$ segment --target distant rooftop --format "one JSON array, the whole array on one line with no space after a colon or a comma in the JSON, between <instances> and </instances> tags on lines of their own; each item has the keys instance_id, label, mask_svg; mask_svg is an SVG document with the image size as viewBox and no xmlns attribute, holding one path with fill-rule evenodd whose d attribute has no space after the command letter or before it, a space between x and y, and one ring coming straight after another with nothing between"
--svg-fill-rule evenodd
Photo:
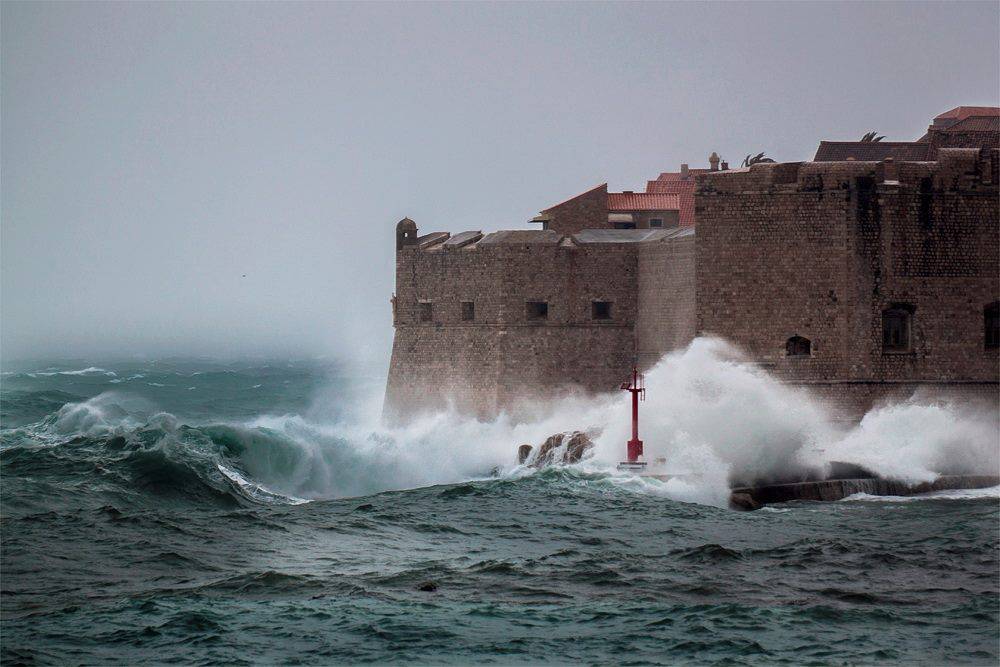
<instances>
[{"instance_id":1,"label":"distant rooftop","mask_svg":"<svg viewBox=\"0 0 1000 667\"><path fill-rule=\"evenodd\" d=\"M854 141L846 142L822 141L813 160L817 162L854 160L863 161L880 161L890 157L900 161L926 161L930 144L914 142L862 142Z\"/></svg>"},{"instance_id":2,"label":"distant rooftop","mask_svg":"<svg viewBox=\"0 0 1000 667\"><path fill-rule=\"evenodd\" d=\"M629 192L608 193L608 211L636 211L659 210L676 210L680 207L678 195L672 194Z\"/></svg>"},{"instance_id":3,"label":"distant rooftop","mask_svg":"<svg viewBox=\"0 0 1000 667\"><path fill-rule=\"evenodd\" d=\"M880 161L890 158L900 161L932 161L936 159L938 148L1000 146L1000 107L959 106L936 116L927 133L916 141L902 142L868 141L821 141L813 161L821 162L853 160L864 161Z\"/></svg>"},{"instance_id":4,"label":"distant rooftop","mask_svg":"<svg viewBox=\"0 0 1000 667\"><path fill-rule=\"evenodd\" d=\"M938 115L933 119L936 121L950 119L960 121L972 117L1000 117L1000 107L972 106L960 106Z\"/></svg>"}]
</instances>

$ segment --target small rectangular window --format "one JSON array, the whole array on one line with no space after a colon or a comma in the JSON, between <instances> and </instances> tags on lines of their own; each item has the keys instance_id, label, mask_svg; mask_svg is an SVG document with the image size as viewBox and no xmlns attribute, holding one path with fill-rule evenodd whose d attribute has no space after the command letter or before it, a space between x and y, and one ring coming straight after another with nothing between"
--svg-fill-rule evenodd
<instances>
[{"instance_id":1,"label":"small rectangular window","mask_svg":"<svg viewBox=\"0 0 1000 667\"><path fill-rule=\"evenodd\" d=\"M649 221L649 228L663 228L663 219L659 218L651 218Z\"/></svg>"},{"instance_id":2,"label":"small rectangular window","mask_svg":"<svg viewBox=\"0 0 1000 667\"><path fill-rule=\"evenodd\" d=\"M427 323L431 322L433 318L433 304L430 302L419 302L419 318L420 322Z\"/></svg>"},{"instance_id":3,"label":"small rectangular window","mask_svg":"<svg viewBox=\"0 0 1000 667\"><path fill-rule=\"evenodd\" d=\"M470 301L465 301L461 303L462 309L462 321L474 321L475 317L475 306L474 302Z\"/></svg>"},{"instance_id":4,"label":"small rectangular window","mask_svg":"<svg viewBox=\"0 0 1000 667\"><path fill-rule=\"evenodd\" d=\"M1000 349L1000 302L995 302L984 307L984 341L986 349Z\"/></svg>"},{"instance_id":5,"label":"small rectangular window","mask_svg":"<svg viewBox=\"0 0 1000 667\"><path fill-rule=\"evenodd\" d=\"M528 301L526 304L526 316L528 320L543 320L547 319L548 313L548 303L541 301Z\"/></svg>"},{"instance_id":6,"label":"small rectangular window","mask_svg":"<svg viewBox=\"0 0 1000 667\"><path fill-rule=\"evenodd\" d=\"M913 307L908 304L895 304L882 312L883 338L883 352L909 352L911 348L911 327Z\"/></svg>"},{"instance_id":7,"label":"small rectangular window","mask_svg":"<svg viewBox=\"0 0 1000 667\"><path fill-rule=\"evenodd\" d=\"M608 320L612 319L612 303L607 301L592 301L592 319L597 320Z\"/></svg>"}]
</instances>

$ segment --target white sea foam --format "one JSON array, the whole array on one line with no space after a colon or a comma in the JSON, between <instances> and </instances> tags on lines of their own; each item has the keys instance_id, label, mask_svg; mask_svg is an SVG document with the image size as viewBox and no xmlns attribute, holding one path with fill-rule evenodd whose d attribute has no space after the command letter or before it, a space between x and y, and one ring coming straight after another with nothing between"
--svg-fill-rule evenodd
<instances>
[{"instance_id":1,"label":"white sea foam","mask_svg":"<svg viewBox=\"0 0 1000 667\"><path fill-rule=\"evenodd\" d=\"M853 494L841 500L841 502L880 502L901 503L928 500L959 500L982 499L1000 499L1000 486L986 488L945 490L907 496L881 496L864 493Z\"/></svg>"},{"instance_id":2,"label":"white sea foam","mask_svg":"<svg viewBox=\"0 0 1000 667\"><path fill-rule=\"evenodd\" d=\"M114 371L107 370L102 368L94 367L88 367L88 368L76 370L51 370L47 369L43 371L36 371L26 374L30 377L42 377L60 375L73 376L96 375L98 374L113 377L117 375Z\"/></svg>"},{"instance_id":3,"label":"white sea foam","mask_svg":"<svg viewBox=\"0 0 1000 667\"><path fill-rule=\"evenodd\" d=\"M848 428L831 419L825 408L805 391L781 384L762 370L744 362L738 352L718 339L698 339L684 350L667 356L646 374L647 400L641 407L641 431L647 460L666 458L668 471L687 473L661 482L615 470L630 434L630 398L623 391L590 398L572 397L537 405L531 419L514 420L507 414L482 422L449 409L417 417L400 426L381 423L381 381L368 396L344 395L342 387L318 398L314 408L301 415L263 416L231 427L239 444L230 454L242 480L270 493L300 499L342 497L484 478L492 474L523 476L534 472L515 463L518 444L538 445L553 433L592 429L598 433L591 455L575 467L582 472L596 474L619 488L690 502L726 506L731 480L786 478L839 461L855 463L886 476L911 481L929 481L941 474L997 474L1000 467L1000 422L996 408L977 411L970 406L921 398L872 410L856 427ZM65 405L50 423L55 432L93 434L140 426L152 406L129 403L133 398L107 392L84 402ZM93 367L80 372L104 372Z\"/></svg>"},{"instance_id":4,"label":"white sea foam","mask_svg":"<svg viewBox=\"0 0 1000 667\"><path fill-rule=\"evenodd\" d=\"M645 375L648 399L641 408L641 430L647 461L664 456L670 469L684 470L689 474L663 482L618 472L614 465L622 458L630 427L628 395L622 392L591 398L567 398L541 406L532 420L516 422L506 414L486 423L448 411L421 416L402 426L385 426L378 419L379 399L358 402L358 412L328 420L320 408L305 416L262 417L246 425L280 434L289 445L281 455L251 449L241 457L245 471L279 492L306 498L352 495L480 478L499 468L506 475L526 474L514 461L519 443L539 444L554 432L600 429L592 455L578 466L582 471L605 474L620 487L680 500L725 506L731 479L785 478L838 461L855 462L883 475L910 481L928 481L940 474L997 474L1000 458L998 414L952 403L911 401L874 410L857 426L849 429L832 420L826 410L805 391L785 386L758 368L743 362L738 352L720 340L698 339L684 350L667 356Z\"/></svg>"}]
</instances>

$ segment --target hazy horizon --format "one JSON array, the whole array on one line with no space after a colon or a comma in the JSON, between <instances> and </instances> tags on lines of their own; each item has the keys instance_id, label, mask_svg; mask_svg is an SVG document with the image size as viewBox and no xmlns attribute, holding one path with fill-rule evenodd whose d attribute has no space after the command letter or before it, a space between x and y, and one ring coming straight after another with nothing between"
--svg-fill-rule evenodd
<instances>
[{"instance_id":1,"label":"hazy horizon","mask_svg":"<svg viewBox=\"0 0 1000 667\"><path fill-rule=\"evenodd\" d=\"M1 7L0 108L2 237L0 241L0 342L3 361L49 358L104 359L172 356L346 358L360 364L384 364L390 350L394 223L408 215L425 231L520 228L541 209L607 180L612 189L643 190L645 181L684 162L703 167L714 150L736 167L746 154L763 151L781 161L810 159L821 139L852 140L873 129L891 140L916 140L936 114L958 105L1000 105L1000 5L993 3L694 4L50 4L5 2Z\"/></svg>"}]
</instances>

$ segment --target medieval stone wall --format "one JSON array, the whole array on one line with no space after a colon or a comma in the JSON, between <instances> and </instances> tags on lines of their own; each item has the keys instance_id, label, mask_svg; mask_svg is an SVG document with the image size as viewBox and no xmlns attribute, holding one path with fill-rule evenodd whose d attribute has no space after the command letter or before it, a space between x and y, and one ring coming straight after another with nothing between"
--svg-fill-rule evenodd
<instances>
[{"instance_id":1,"label":"medieval stone wall","mask_svg":"<svg viewBox=\"0 0 1000 667\"><path fill-rule=\"evenodd\" d=\"M997 396L998 354L984 346L984 307L1000 295L998 271L998 192L992 154L968 149L942 149L940 163L890 163L848 162L762 165L700 177L696 203L698 222L697 267L698 333L721 335L744 349L750 357L787 382L808 384L850 416L857 416L882 397L932 385L952 395L966 390L970 396ZM883 343L883 312L900 306L912 311L908 347L900 351L886 349ZM807 354L789 354L788 340L795 336L809 340L811 348Z\"/></svg>"},{"instance_id":2,"label":"medieval stone wall","mask_svg":"<svg viewBox=\"0 0 1000 667\"><path fill-rule=\"evenodd\" d=\"M635 330L637 356L640 367L646 370L667 353L687 346L695 336L697 310L696 306L695 263L696 258L694 229L683 229L678 235L658 242L643 244L638 248L638 308Z\"/></svg>"},{"instance_id":3,"label":"medieval stone wall","mask_svg":"<svg viewBox=\"0 0 1000 667\"><path fill-rule=\"evenodd\" d=\"M629 371L635 354L635 326L639 296L637 286L638 246L655 244L583 242L549 231L530 232L498 232L464 247L449 249L447 243L403 246L397 254L397 283L394 307L396 329L386 397L387 414L410 414L451 404L462 411L488 416L502 410L517 410L521 401L573 391L596 392L616 389ZM463 302L473 303L474 320L463 319ZM533 310L539 302L547 305L546 317L540 318ZM610 312L596 312L595 301Z\"/></svg>"}]
</instances>

